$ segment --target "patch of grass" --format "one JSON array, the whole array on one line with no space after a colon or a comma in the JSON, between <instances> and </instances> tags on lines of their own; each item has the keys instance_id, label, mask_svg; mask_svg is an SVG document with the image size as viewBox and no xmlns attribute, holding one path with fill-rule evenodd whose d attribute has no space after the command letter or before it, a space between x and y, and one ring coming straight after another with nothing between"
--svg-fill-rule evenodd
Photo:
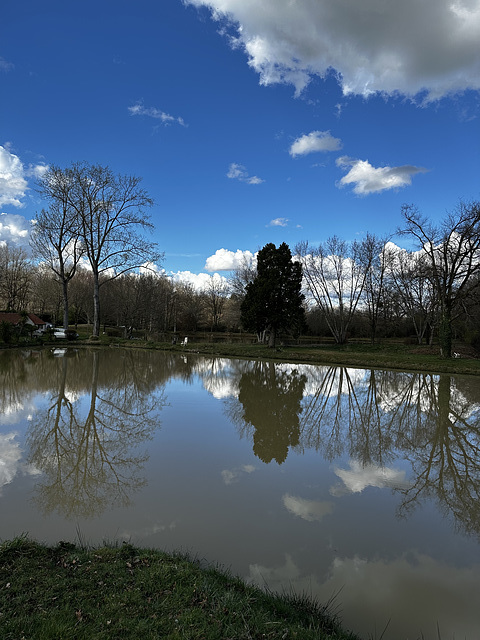
<instances>
[{"instance_id":1,"label":"patch of grass","mask_svg":"<svg viewBox=\"0 0 480 640\"><path fill-rule=\"evenodd\" d=\"M183 555L169 554L160 551L136 548L131 545L90 549L63 542L54 547L47 547L23 537L0 544L0 626L2 640L96 640L111 639L152 640L162 638L190 640L239 639L358 640L357 636L341 628L328 606L323 607L309 598L273 594L248 585L228 573L212 567L203 567L201 563Z\"/></svg>"},{"instance_id":2,"label":"patch of grass","mask_svg":"<svg viewBox=\"0 0 480 640\"><path fill-rule=\"evenodd\" d=\"M187 348L165 345L159 348L180 351L191 351L205 355L267 359L322 365L339 365L362 368L380 368L424 372L480 375L480 359L466 356L458 358L446 359L441 358L438 347L420 347L393 342L381 344L353 343L344 345L322 344L311 346L280 346L274 349L258 344L203 343L190 341Z\"/></svg>"}]
</instances>

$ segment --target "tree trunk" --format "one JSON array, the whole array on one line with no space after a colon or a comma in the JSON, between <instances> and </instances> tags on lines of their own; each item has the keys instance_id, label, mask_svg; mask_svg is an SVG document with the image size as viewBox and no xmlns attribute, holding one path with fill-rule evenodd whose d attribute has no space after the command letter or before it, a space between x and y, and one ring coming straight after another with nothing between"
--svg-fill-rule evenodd
<instances>
[{"instance_id":1,"label":"tree trunk","mask_svg":"<svg viewBox=\"0 0 480 640\"><path fill-rule=\"evenodd\" d=\"M276 329L275 327L271 327L270 330L268 343L268 347L270 348L274 348L276 343Z\"/></svg>"},{"instance_id":2,"label":"tree trunk","mask_svg":"<svg viewBox=\"0 0 480 640\"><path fill-rule=\"evenodd\" d=\"M442 313L439 325L439 337L441 356L444 358L452 358L452 323L451 312L449 308L442 310Z\"/></svg>"},{"instance_id":3,"label":"tree trunk","mask_svg":"<svg viewBox=\"0 0 480 640\"><path fill-rule=\"evenodd\" d=\"M64 306L63 319L63 326L64 330L68 330L69 318L69 313L68 290L68 281L64 279L62 283L63 295Z\"/></svg>"},{"instance_id":4,"label":"tree trunk","mask_svg":"<svg viewBox=\"0 0 480 640\"><path fill-rule=\"evenodd\" d=\"M99 337L100 329L100 304L99 285L99 281L98 274L94 272L94 282L93 305L94 311L93 322L93 326L92 335L95 337Z\"/></svg>"}]
</instances>

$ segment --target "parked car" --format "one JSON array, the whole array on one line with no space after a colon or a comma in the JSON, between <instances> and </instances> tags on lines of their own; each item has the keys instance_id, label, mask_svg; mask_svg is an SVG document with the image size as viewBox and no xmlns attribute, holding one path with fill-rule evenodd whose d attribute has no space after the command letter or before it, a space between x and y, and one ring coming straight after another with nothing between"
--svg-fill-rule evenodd
<instances>
[{"instance_id":1,"label":"parked car","mask_svg":"<svg viewBox=\"0 0 480 640\"><path fill-rule=\"evenodd\" d=\"M78 338L79 334L73 330L69 329L65 330L62 328L56 328L53 330L54 338L57 339L61 339L74 340Z\"/></svg>"}]
</instances>

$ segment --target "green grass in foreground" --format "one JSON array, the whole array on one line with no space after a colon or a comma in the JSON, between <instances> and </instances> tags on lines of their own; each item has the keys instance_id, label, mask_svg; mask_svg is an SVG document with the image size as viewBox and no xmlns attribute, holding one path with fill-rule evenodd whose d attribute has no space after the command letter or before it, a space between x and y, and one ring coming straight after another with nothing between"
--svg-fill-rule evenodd
<instances>
[{"instance_id":1,"label":"green grass in foreground","mask_svg":"<svg viewBox=\"0 0 480 640\"><path fill-rule=\"evenodd\" d=\"M223 571L211 567L203 568L200 563L185 556L137 548L130 545L89 549L61 542L56 547L48 547L23 537L0 543L0 627L2 640L90 640L117 639L146 640L163 638L180 639L275 639L358 640L358 636L342 630L327 606L322 606L307 597L277 595L260 590Z\"/></svg>"}]
</instances>

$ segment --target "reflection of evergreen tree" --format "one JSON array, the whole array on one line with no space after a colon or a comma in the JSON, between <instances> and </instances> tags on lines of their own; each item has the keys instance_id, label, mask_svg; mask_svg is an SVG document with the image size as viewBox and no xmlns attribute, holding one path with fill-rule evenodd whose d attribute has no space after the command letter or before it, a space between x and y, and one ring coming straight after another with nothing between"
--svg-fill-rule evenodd
<instances>
[{"instance_id":1,"label":"reflection of evergreen tree","mask_svg":"<svg viewBox=\"0 0 480 640\"><path fill-rule=\"evenodd\" d=\"M262 461L269 463L273 458L280 464L286 460L289 447L298 445L300 432L299 423L300 404L302 399L306 380L305 376L299 375L297 371L289 372L278 370L274 363L260 363L256 365L254 370L243 374L240 380L238 401L243 405L242 420L256 428L253 437L254 442L253 451Z\"/></svg>"},{"instance_id":2,"label":"reflection of evergreen tree","mask_svg":"<svg viewBox=\"0 0 480 640\"><path fill-rule=\"evenodd\" d=\"M46 409L38 413L29 433L30 462L47 476L37 486L36 499L46 513L57 510L69 517L90 517L99 513L116 503L127 505L132 494L146 483L138 474L147 458L147 454L139 454L135 451L137 447L152 436L157 424L153 411L163 403L163 396L152 403L152 386L146 383L143 373L139 378L139 367L133 366L128 353L123 360L123 365L117 368L109 384L100 385L100 352L84 354L81 359L88 362L90 369L90 399L86 414L82 407L82 401L71 399L72 391L68 386L68 359L60 358L62 374L58 386Z\"/></svg>"}]
</instances>

